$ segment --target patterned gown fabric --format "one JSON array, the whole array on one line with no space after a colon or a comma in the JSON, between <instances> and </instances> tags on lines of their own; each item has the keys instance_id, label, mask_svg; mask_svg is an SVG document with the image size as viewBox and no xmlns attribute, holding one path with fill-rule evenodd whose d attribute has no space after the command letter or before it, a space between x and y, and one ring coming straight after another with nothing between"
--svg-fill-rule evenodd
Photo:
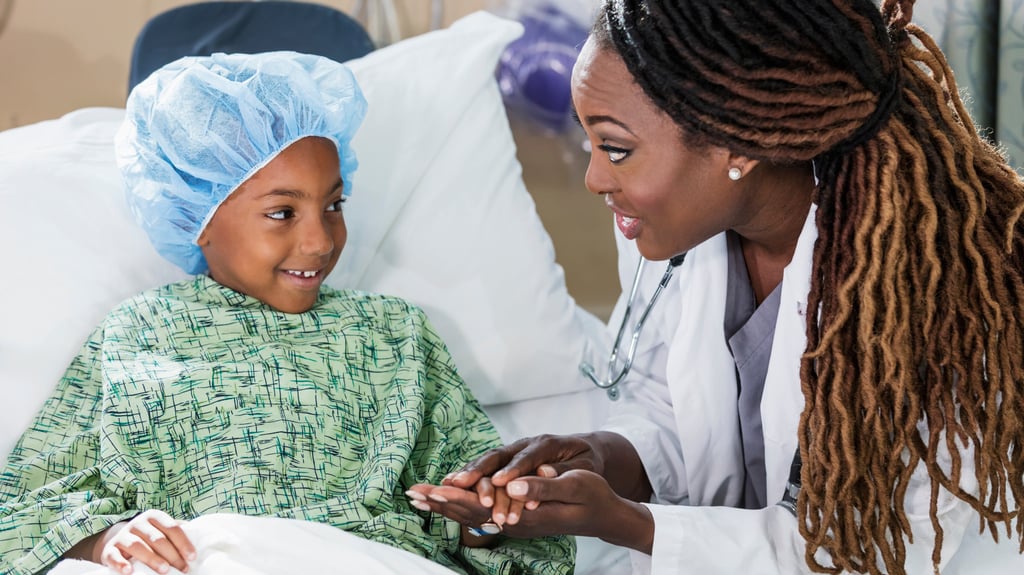
<instances>
[{"instance_id":1,"label":"patterned gown fabric","mask_svg":"<svg viewBox=\"0 0 1024 575\"><path fill-rule=\"evenodd\" d=\"M439 483L443 476L500 442L497 433L456 372L449 353L420 310L396 298L324 289L312 311L285 315L201 276L142 294L119 307L94 331L0 473L0 573L31 574L47 568L79 540L152 507L183 520L215 512L295 518L321 522L419 554L462 573L571 573L575 542L563 536L522 541L502 538L492 548L461 548L457 523L413 509L404 493L413 483Z\"/></svg>"}]
</instances>

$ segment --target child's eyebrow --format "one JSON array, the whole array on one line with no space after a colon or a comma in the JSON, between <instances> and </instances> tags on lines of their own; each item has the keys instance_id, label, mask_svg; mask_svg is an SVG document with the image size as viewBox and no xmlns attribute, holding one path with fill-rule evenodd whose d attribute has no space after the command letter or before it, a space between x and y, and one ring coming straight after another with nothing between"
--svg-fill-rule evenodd
<instances>
[{"instance_id":1,"label":"child's eyebrow","mask_svg":"<svg viewBox=\"0 0 1024 575\"><path fill-rule=\"evenodd\" d=\"M308 194L300 189L277 188L265 193L262 197L264 198L276 196L280 196L298 199L306 198ZM339 177L337 181L330 187L328 193L333 193L338 190L343 188L343 180Z\"/></svg>"},{"instance_id":2,"label":"child's eyebrow","mask_svg":"<svg viewBox=\"0 0 1024 575\"><path fill-rule=\"evenodd\" d=\"M279 188L281 189L275 189L268 192L263 195L264 198L275 196L281 196L299 199L303 198L307 195L299 190Z\"/></svg>"}]
</instances>

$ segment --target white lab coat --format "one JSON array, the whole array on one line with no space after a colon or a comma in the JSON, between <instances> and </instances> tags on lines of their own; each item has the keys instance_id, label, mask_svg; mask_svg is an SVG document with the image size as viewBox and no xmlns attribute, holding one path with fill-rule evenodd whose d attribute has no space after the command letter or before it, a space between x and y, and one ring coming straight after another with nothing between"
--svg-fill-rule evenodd
<instances>
[{"instance_id":1,"label":"white lab coat","mask_svg":"<svg viewBox=\"0 0 1024 575\"><path fill-rule=\"evenodd\" d=\"M634 572L654 575L684 573L742 573L787 574L809 572L804 559L805 546L797 527L796 519L787 509L774 504L760 510L736 509L743 493L744 471L738 419L736 369L723 335L727 270L726 238L722 233L692 250L660 298L645 326L632 372L605 428L620 433L637 448L654 489L654 503L648 505L656 521L652 555L632 553ZM781 500L797 444L796 432L803 402L799 381L799 359L806 345L805 318L813 245L816 235L812 207L791 262L785 270L775 336L761 405L769 502ZM1003 532L998 546L987 533L979 536L979 518L968 505L943 490L940 494L939 513L944 530L942 574L1024 573L1024 558L1016 552L1017 543ZM935 535L929 518L930 482L923 466L918 467L904 503L914 534L914 545L908 545L906 573L933 574L931 555ZM619 269L624 291L608 326L617 331L639 256L634 244L616 234L620 254ZM631 322L641 313L666 267L661 261L646 264ZM964 484L974 481L972 459L966 451L963 463ZM828 565L828 557L819 551L819 560Z\"/></svg>"}]
</instances>

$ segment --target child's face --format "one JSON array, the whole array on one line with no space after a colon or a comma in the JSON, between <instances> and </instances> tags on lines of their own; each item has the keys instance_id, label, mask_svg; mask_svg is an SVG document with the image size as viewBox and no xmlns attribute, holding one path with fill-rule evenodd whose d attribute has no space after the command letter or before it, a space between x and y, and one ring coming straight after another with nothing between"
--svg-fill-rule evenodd
<instances>
[{"instance_id":1,"label":"child's face","mask_svg":"<svg viewBox=\"0 0 1024 575\"><path fill-rule=\"evenodd\" d=\"M314 305L322 282L335 266L347 238L347 231L341 210L342 188L336 147L329 139L307 137L293 143L241 185L219 208L201 235L198 242L208 263L211 277L223 285L260 300L278 310L287 313L304 313Z\"/></svg>"}]
</instances>

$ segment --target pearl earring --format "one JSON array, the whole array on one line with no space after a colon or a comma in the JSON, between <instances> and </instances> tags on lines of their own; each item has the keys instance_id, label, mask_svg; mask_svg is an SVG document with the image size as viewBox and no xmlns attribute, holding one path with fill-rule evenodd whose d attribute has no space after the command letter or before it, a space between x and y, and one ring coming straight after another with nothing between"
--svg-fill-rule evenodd
<instances>
[{"instance_id":1,"label":"pearl earring","mask_svg":"<svg viewBox=\"0 0 1024 575\"><path fill-rule=\"evenodd\" d=\"M728 172L728 177L733 181L738 181L742 176L742 172L740 168L736 167L731 167Z\"/></svg>"}]
</instances>

